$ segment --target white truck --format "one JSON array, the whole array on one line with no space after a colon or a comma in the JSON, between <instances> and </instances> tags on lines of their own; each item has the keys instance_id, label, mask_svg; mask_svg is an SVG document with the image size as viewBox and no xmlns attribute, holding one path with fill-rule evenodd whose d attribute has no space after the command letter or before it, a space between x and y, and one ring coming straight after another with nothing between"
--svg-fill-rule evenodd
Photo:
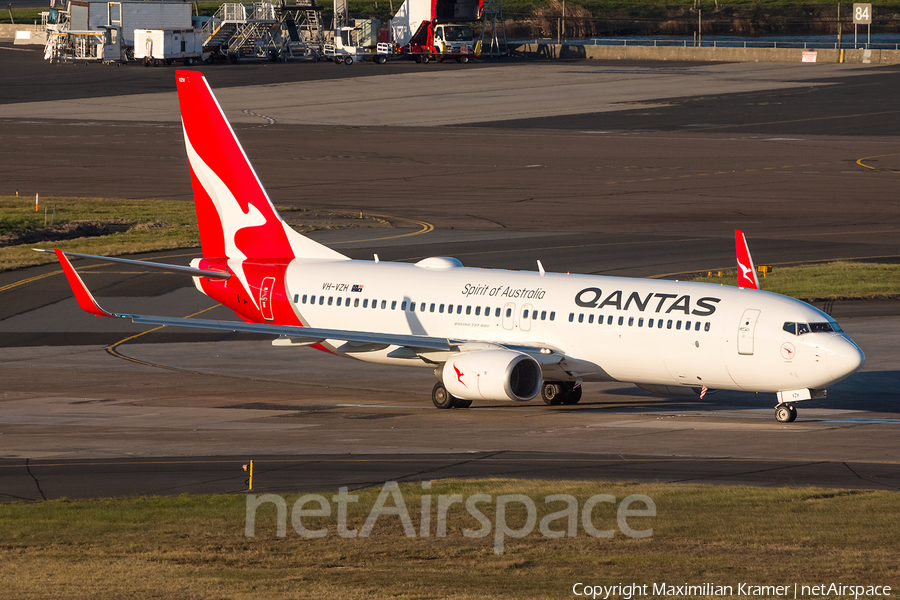
<instances>
[{"instance_id":1,"label":"white truck","mask_svg":"<svg viewBox=\"0 0 900 600\"><path fill-rule=\"evenodd\" d=\"M187 66L203 59L203 31L191 28L186 29L169 28L165 29L134 29L134 59L143 62L145 66L165 64L170 64L176 60L182 61Z\"/></svg>"},{"instance_id":2,"label":"white truck","mask_svg":"<svg viewBox=\"0 0 900 600\"><path fill-rule=\"evenodd\" d=\"M325 45L325 55L338 63L351 64L355 61L370 59L381 64L393 57L415 58L416 62L425 63L435 60L455 59L459 62L468 62L479 53L480 44L476 43L471 27L464 22L480 19L483 6L483 0L406 0L391 21L389 32L390 42L378 42L376 21L366 20L356 20L354 26L340 26L335 29L334 43ZM346 17L342 16L341 21L346 23Z\"/></svg>"}]
</instances>

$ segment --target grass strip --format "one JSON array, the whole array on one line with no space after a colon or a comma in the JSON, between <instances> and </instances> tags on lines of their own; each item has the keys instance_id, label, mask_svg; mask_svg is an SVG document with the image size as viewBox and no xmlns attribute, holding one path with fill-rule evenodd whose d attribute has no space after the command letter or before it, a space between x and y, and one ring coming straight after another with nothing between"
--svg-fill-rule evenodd
<instances>
[{"instance_id":1,"label":"grass strip","mask_svg":"<svg viewBox=\"0 0 900 600\"><path fill-rule=\"evenodd\" d=\"M92 599L132 597L177 598L455 598L460 599L570 597L573 584L666 584L770 585L830 583L894 586L900 582L896 543L900 529L900 496L896 492L847 490L497 479L493 480L436 480L427 491L419 483L401 484L400 490L415 531L421 531L423 495L430 496L430 537L406 537L399 515L380 515L369 537L343 538L336 534L336 504L330 517L303 517L302 524L309 529L327 528L326 536L315 539L299 536L292 527L291 509L299 495L285 495L287 536L276 537L276 506L264 503L256 510L256 537L244 537L246 502L244 495L208 495L0 504L0 561L0 586L6 597ZM500 521L494 510L499 495L521 493L535 500L538 521L566 505L544 502L552 494L569 494L577 499L579 517L576 537L547 538L536 529L521 539L506 538L504 555L494 554L493 535L473 539L462 535L463 529L477 530L482 526L460 502L447 511L447 537L435 537L439 495L469 498L476 494L490 494L491 500L478 506L493 526ZM656 516L628 517L628 525L635 529L653 528L651 538L627 538L616 527L616 503L633 494L645 494L656 504ZM348 504L347 526L360 531L382 488L353 491L359 502ZM616 502L599 502L591 514L595 528L616 530L612 538L594 538L585 532L581 511L587 500L597 494L611 494ZM504 520L509 528L521 528L527 519L524 504L509 503ZM567 520L552 522L551 529L565 531ZM332 503L334 491L321 494Z\"/></svg>"},{"instance_id":2,"label":"grass strip","mask_svg":"<svg viewBox=\"0 0 900 600\"><path fill-rule=\"evenodd\" d=\"M838 261L821 264L812 264L788 267L776 267L764 278L759 274L761 289L809 301L852 299L900 299L900 265L894 264L862 263ZM737 271L724 272L721 278L717 276L694 278L695 281L737 286Z\"/></svg>"},{"instance_id":3,"label":"grass strip","mask_svg":"<svg viewBox=\"0 0 900 600\"><path fill-rule=\"evenodd\" d=\"M198 247L200 243L194 206L192 202L153 200L129 200L88 198L41 197L39 210L35 211L34 197L0 197L0 271L46 264L56 260L52 254L34 252L32 248L52 249L59 248L71 252L110 256L156 251ZM301 233L324 229L369 228L392 228L391 223L382 218L345 213L320 212L289 206L276 206L277 210L288 224Z\"/></svg>"},{"instance_id":4,"label":"grass strip","mask_svg":"<svg viewBox=\"0 0 900 600\"><path fill-rule=\"evenodd\" d=\"M45 264L56 260L52 254L34 252L31 248L58 248L72 252L113 256L117 255L200 246L193 203L156 200L121 200L93 198L46 197L41 199L39 208L36 212L34 198L14 197L0 197L0 271Z\"/></svg>"}]
</instances>

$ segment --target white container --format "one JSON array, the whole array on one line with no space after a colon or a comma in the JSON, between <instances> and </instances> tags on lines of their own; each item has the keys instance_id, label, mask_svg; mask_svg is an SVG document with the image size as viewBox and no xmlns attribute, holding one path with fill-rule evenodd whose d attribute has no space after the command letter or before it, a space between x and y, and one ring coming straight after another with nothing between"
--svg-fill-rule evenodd
<instances>
[{"instance_id":1,"label":"white container","mask_svg":"<svg viewBox=\"0 0 900 600\"><path fill-rule=\"evenodd\" d=\"M188 29L134 29L134 59L146 62L153 60L154 62L165 61L181 60L188 64L200 59L202 54L202 30Z\"/></svg>"}]
</instances>

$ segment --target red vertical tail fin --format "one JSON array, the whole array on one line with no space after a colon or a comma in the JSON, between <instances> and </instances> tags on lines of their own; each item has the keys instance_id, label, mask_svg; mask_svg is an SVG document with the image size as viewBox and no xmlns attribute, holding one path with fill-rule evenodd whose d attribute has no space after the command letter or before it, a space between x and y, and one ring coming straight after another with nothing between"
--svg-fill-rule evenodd
<instances>
[{"instance_id":1,"label":"red vertical tail fin","mask_svg":"<svg viewBox=\"0 0 900 600\"><path fill-rule=\"evenodd\" d=\"M189 161L203 255L212 258L271 260L283 260L298 257L330 259L342 259L346 257L297 233L282 220L268 196L203 75L195 71L177 71L176 79L186 147Z\"/></svg>"},{"instance_id":2,"label":"red vertical tail fin","mask_svg":"<svg viewBox=\"0 0 900 600\"><path fill-rule=\"evenodd\" d=\"M737 260L738 276L738 283L739 287L754 289L761 289L755 267L743 231L739 230L735 230L735 243Z\"/></svg>"}]
</instances>

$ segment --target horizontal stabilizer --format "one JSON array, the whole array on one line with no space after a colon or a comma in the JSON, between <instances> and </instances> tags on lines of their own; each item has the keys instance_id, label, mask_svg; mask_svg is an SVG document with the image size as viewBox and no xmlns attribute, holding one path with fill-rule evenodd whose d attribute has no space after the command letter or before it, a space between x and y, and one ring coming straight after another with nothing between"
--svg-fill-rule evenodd
<instances>
[{"instance_id":1,"label":"horizontal stabilizer","mask_svg":"<svg viewBox=\"0 0 900 600\"><path fill-rule=\"evenodd\" d=\"M228 279L231 277L230 273L222 271L211 271L185 266L174 265L137 260L101 256L84 254L69 252L62 253L68 256L73 256L117 263L134 265L142 268L145 270L155 270L164 271L214 279ZM33 250L41 252L62 252L59 250L47 250L34 248Z\"/></svg>"}]
</instances>

